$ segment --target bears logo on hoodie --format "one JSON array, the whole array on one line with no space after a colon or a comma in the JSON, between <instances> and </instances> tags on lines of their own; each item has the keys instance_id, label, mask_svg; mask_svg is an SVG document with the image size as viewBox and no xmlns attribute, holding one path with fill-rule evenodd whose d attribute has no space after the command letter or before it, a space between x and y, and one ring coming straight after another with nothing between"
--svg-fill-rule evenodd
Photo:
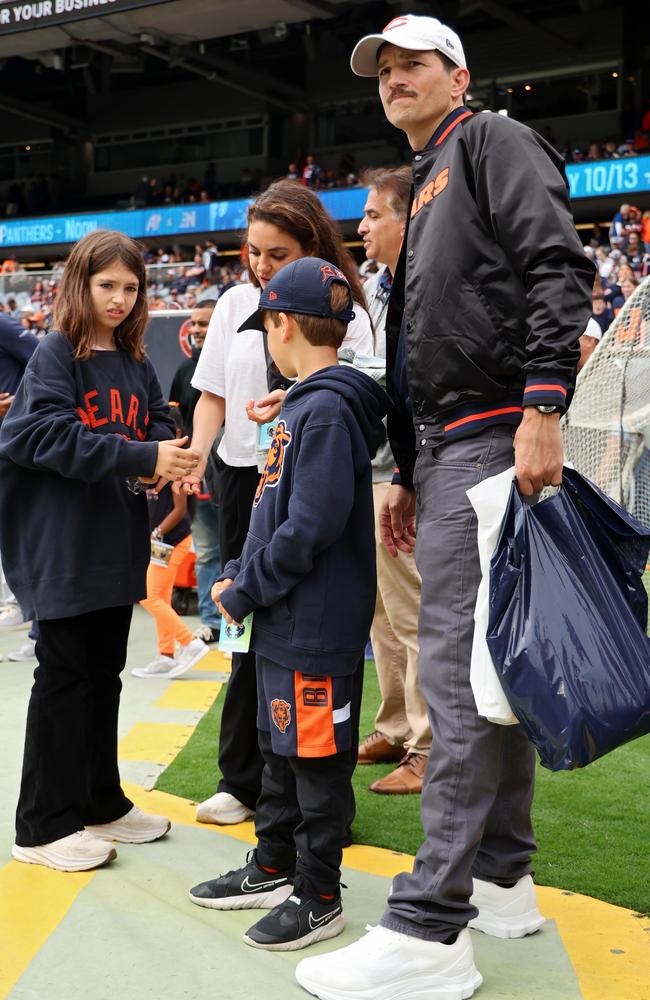
<instances>
[{"instance_id":1,"label":"bears logo on hoodie","mask_svg":"<svg viewBox=\"0 0 650 1000\"><path fill-rule=\"evenodd\" d=\"M277 486L282 474L286 451L292 439L291 433L287 430L285 420L280 420L277 425L272 443L269 449L264 470L260 478L252 507L257 507L261 500L265 489Z\"/></svg>"}]
</instances>

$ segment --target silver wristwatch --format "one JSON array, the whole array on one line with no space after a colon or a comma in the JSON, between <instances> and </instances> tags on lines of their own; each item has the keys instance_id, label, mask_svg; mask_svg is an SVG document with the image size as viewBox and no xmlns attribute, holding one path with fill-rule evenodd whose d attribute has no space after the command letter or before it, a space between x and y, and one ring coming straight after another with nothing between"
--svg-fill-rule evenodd
<instances>
[{"instance_id":1,"label":"silver wristwatch","mask_svg":"<svg viewBox=\"0 0 650 1000\"><path fill-rule=\"evenodd\" d=\"M552 405L544 405L538 404L533 407L539 412L546 415L555 413L560 411L558 406Z\"/></svg>"}]
</instances>

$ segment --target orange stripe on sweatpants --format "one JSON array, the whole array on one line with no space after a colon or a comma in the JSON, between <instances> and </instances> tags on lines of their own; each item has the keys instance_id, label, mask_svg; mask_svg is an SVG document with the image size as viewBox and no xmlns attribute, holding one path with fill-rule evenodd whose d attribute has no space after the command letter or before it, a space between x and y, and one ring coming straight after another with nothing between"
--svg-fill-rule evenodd
<instances>
[{"instance_id":1,"label":"orange stripe on sweatpants","mask_svg":"<svg viewBox=\"0 0 650 1000\"><path fill-rule=\"evenodd\" d=\"M309 758L330 756L337 753L334 731L332 677L315 678L296 672L294 676L297 737L297 757Z\"/></svg>"}]
</instances>

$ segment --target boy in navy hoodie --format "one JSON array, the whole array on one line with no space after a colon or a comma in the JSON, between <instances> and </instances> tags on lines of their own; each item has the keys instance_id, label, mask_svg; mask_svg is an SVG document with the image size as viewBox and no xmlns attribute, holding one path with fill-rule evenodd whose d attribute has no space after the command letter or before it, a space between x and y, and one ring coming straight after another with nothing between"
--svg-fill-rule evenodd
<instances>
[{"instance_id":1,"label":"boy in navy hoodie","mask_svg":"<svg viewBox=\"0 0 650 1000\"><path fill-rule=\"evenodd\" d=\"M253 505L250 527L241 558L227 563L212 596L229 624L254 613L251 640L257 663L259 741L265 764L255 819L258 844L242 868L196 886L189 892L193 903L216 909L262 908L271 910L244 934L246 944L269 950L295 950L340 933L344 927L340 890L341 852L355 811L351 777L355 764L364 649L374 611L376 578L373 524L371 460L383 438L382 418L390 405L386 394L366 375L350 367L338 367L337 352L353 315L351 290L342 272L323 259L306 257L284 267L263 290L256 322L267 334L270 354L283 375L300 380L287 393Z\"/></svg>"}]
</instances>

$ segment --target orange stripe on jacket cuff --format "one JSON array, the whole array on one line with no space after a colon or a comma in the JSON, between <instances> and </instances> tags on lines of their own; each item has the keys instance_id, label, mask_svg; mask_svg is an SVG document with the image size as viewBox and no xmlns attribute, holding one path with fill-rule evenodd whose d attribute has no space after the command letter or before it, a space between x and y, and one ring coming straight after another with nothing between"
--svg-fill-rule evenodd
<instances>
[{"instance_id":1,"label":"orange stripe on jacket cuff","mask_svg":"<svg viewBox=\"0 0 650 1000\"><path fill-rule=\"evenodd\" d=\"M561 393L565 398L567 394L567 390L562 385L556 384L536 384L525 387L524 394L535 392L553 391Z\"/></svg>"}]
</instances>

